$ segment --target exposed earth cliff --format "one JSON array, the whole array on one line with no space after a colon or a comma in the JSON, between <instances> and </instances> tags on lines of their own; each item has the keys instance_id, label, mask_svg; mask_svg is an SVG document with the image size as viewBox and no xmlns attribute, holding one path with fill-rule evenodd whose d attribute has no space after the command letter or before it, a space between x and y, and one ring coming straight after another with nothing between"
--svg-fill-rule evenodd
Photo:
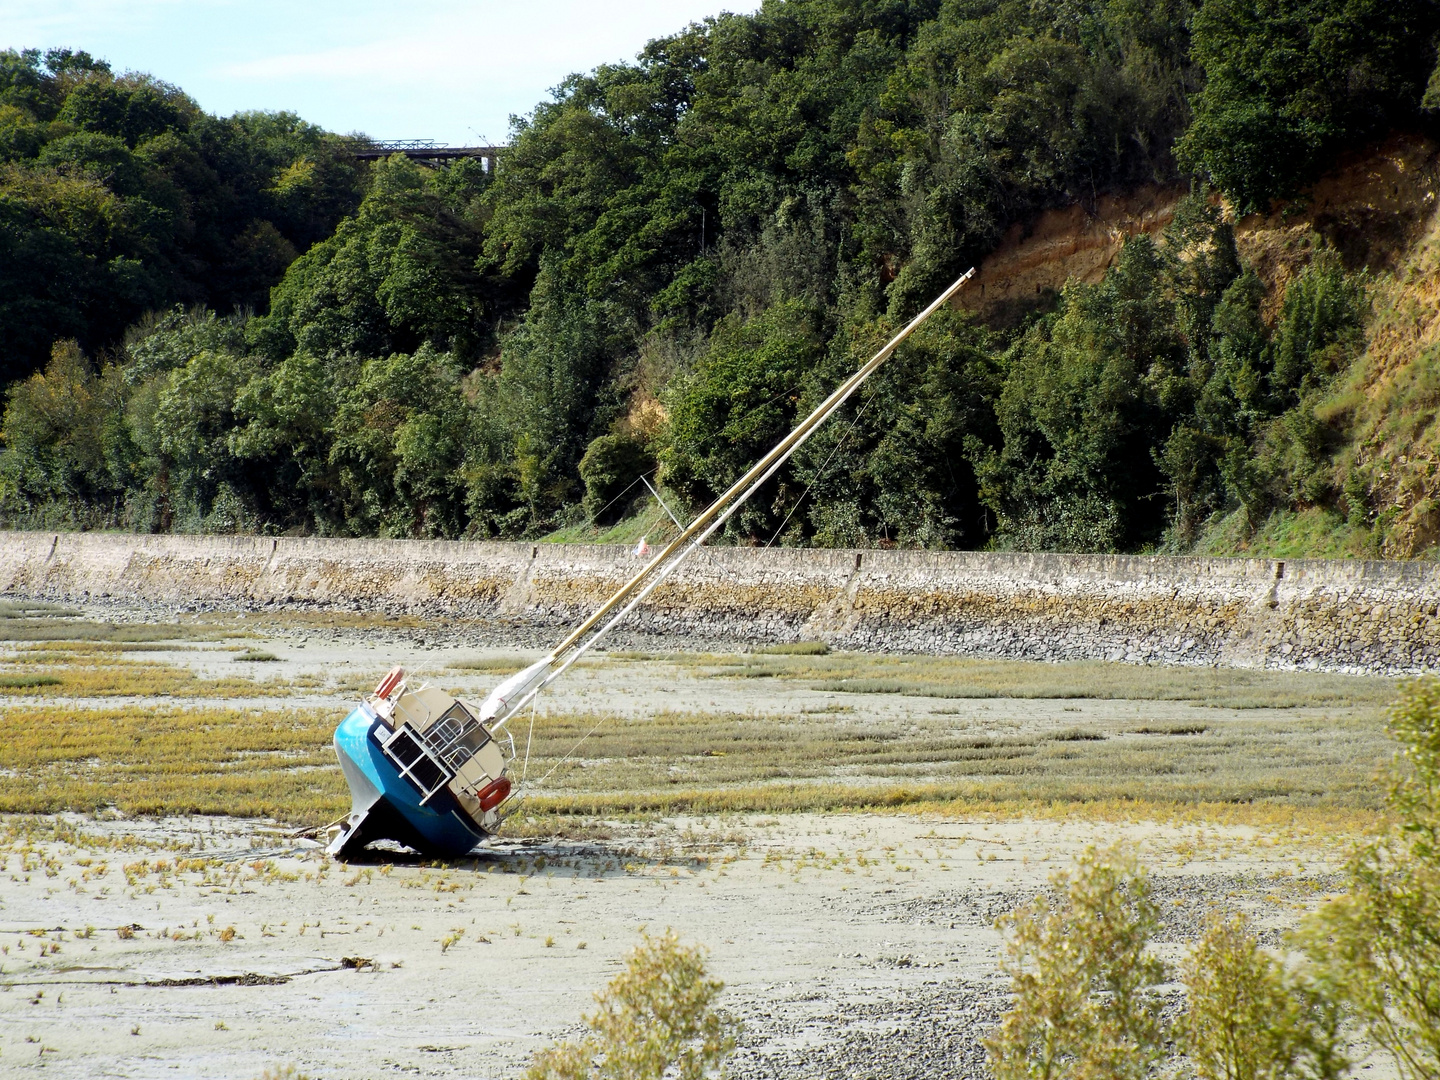
<instances>
[{"instance_id":1,"label":"exposed earth cliff","mask_svg":"<svg viewBox=\"0 0 1440 1080\"><path fill-rule=\"evenodd\" d=\"M1264 317L1273 327L1287 286L1323 246L1339 252L1348 271L1366 274L1371 304L1364 351L1339 381L1316 415L1342 432L1343 444L1333 448L1336 469L1354 476L1370 490L1372 553L1404 558L1425 554L1440 541L1440 422L1440 358L1440 146L1424 136L1397 134L1365 152L1349 154L1300 199L1233 222L1239 254L1265 284ZM1157 236L1172 222L1188 188L1151 186L1123 196L1103 195L1091 205L1047 211L1025 226L1016 225L980 267L973 288L959 296L956 304L991 322L1006 323L1075 282L1098 285L1132 236ZM1200 549L1290 555L1318 547L1327 554L1356 554L1316 536L1335 522L1307 521L1304 507L1293 519L1248 538L1232 528L1211 535ZM1344 534L1339 539L1363 545L1366 539Z\"/></svg>"}]
</instances>

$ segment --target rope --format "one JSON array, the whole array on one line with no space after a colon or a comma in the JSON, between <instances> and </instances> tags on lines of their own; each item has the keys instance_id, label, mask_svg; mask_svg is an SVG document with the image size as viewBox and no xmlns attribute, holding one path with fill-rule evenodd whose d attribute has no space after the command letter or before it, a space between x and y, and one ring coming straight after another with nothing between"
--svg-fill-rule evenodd
<instances>
[{"instance_id":1,"label":"rope","mask_svg":"<svg viewBox=\"0 0 1440 1080\"><path fill-rule=\"evenodd\" d=\"M613 498L594 515L589 520L590 526L595 526L599 517L607 510L627 494L636 484L641 482L650 473L659 470L657 465L657 469L653 469L643 473L634 480L619 494Z\"/></svg>"},{"instance_id":2,"label":"rope","mask_svg":"<svg viewBox=\"0 0 1440 1080\"><path fill-rule=\"evenodd\" d=\"M525 785L528 774L528 766L533 738L533 732L538 702L538 696L532 700L530 720L526 743L525 757L522 767L521 787Z\"/></svg>"},{"instance_id":3,"label":"rope","mask_svg":"<svg viewBox=\"0 0 1440 1080\"><path fill-rule=\"evenodd\" d=\"M551 768L546 774L537 781L537 786L541 785L562 765L571 758L579 746L604 724L610 717L602 717L591 729L581 736L566 754L557 762Z\"/></svg>"},{"instance_id":4,"label":"rope","mask_svg":"<svg viewBox=\"0 0 1440 1080\"><path fill-rule=\"evenodd\" d=\"M589 525L595 526L599 517L607 510L626 495L638 483L645 480L648 486L647 477L658 472L658 466L641 474L616 496L607 503L589 519ZM781 391L770 398L751 407L741 414L740 420L746 419L755 413L782 398L789 396L802 388L804 384L804 378L790 388ZM658 491L654 493L656 498L664 508L663 501L659 499ZM668 507L665 507L667 513L669 513ZM674 516L671 514L672 521Z\"/></svg>"},{"instance_id":5,"label":"rope","mask_svg":"<svg viewBox=\"0 0 1440 1080\"><path fill-rule=\"evenodd\" d=\"M764 546L767 550L783 532L790 519L825 473L831 461L848 440L855 430L861 417L878 395L878 388L865 401L857 412L849 427L822 464L821 468L816 474L799 499L795 502L775 533Z\"/></svg>"}]
</instances>

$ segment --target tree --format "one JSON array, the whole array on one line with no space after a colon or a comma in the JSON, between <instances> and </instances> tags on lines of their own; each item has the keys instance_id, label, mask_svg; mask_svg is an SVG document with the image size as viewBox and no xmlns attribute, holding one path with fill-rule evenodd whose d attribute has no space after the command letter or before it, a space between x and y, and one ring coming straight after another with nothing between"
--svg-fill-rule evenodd
<instances>
[{"instance_id":1,"label":"tree","mask_svg":"<svg viewBox=\"0 0 1440 1080\"><path fill-rule=\"evenodd\" d=\"M610 434L592 440L579 464L579 474L586 487L582 506L589 520L597 524L608 524L618 520L635 498L648 493L643 487L636 491L638 479L655 471L654 459L642 440L624 434Z\"/></svg>"},{"instance_id":2,"label":"tree","mask_svg":"<svg viewBox=\"0 0 1440 1080\"><path fill-rule=\"evenodd\" d=\"M997 513L1005 541L1030 550L1109 551L1130 549L1158 538L1167 522L1161 470L1150 453L1174 424L1161 391L1170 377L1184 372L1187 349L1176 331L1178 320L1167 287L1167 253L1143 234L1126 244L1114 269L1099 286L1069 285L1057 316L1038 323L1010 350L1006 380L996 407L1003 444L984 458L980 468L982 496Z\"/></svg>"},{"instance_id":3,"label":"tree","mask_svg":"<svg viewBox=\"0 0 1440 1080\"><path fill-rule=\"evenodd\" d=\"M363 173L335 139L287 114L245 114L222 119L205 115L182 91L143 74L118 74L81 51L0 51L0 343L0 382L25 376L42 366L54 340L72 338L91 355L117 346L126 326L154 309L199 303L226 312L238 306L259 307L297 253L329 233L359 200Z\"/></svg>"},{"instance_id":4,"label":"tree","mask_svg":"<svg viewBox=\"0 0 1440 1080\"><path fill-rule=\"evenodd\" d=\"M469 411L460 383L461 371L453 356L424 345L413 354L395 354L361 363L354 384L339 388L329 462L336 470L347 531L390 536L455 537L464 530L464 466Z\"/></svg>"},{"instance_id":5,"label":"tree","mask_svg":"<svg viewBox=\"0 0 1440 1080\"><path fill-rule=\"evenodd\" d=\"M870 380L845 409L798 450L793 468L797 502L783 538L792 543L801 537L818 546L864 546L886 542L935 548L977 545L988 535L988 513L980 503L973 463L981 451L998 443L993 405L1002 381L993 336L956 311L937 312ZM896 328L888 319L848 326L833 340L826 358L806 380L798 411L804 415L890 337Z\"/></svg>"},{"instance_id":6,"label":"tree","mask_svg":"<svg viewBox=\"0 0 1440 1080\"><path fill-rule=\"evenodd\" d=\"M796 300L772 308L748 321L732 314L718 326L693 371L676 379L669 389L670 422L667 441L661 454L663 480L694 505L706 505L731 485L793 427L804 378L820 358L822 345L814 312ZM726 528L734 536L768 537L783 519L772 493L770 506L763 492L739 511Z\"/></svg>"},{"instance_id":7,"label":"tree","mask_svg":"<svg viewBox=\"0 0 1440 1080\"><path fill-rule=\"evenodd\" d=\"M724 985L707 974L701 949L683 946L672 930L658 937L645 936L626 961L626 967L595 999L600 1008L584 1020L591 1031L579 1040L564 1042L539 1053L526 1073L527 1080L659 1080L663 1077L696 1080L715 1074L734 1048L739 1025L729 1014L714 1005Z\"/></svg>"},{"instance_id":8,"label":"tree","mask_svg":"<svg viewBox=\"0 0 1440 1080\"><path fill-rule=\"evenodd\" d=\"M5 449L0 455L0 510L30 524L89 524L94 511L113 513L123 496L129 447L123 417L124 386L119 370L112 365L98 373L74 341L57 342L45 370L10 387L0 433Z\"/></svg>"},{"instance_id":9,"label":"tree","mask_svg":"<svg viewBox=\"0 0 1440 1080\"><path fill-rule=\"evenodd\" d=\"M477 162L460 162L442 172L425 169L398 155L376 164L370 188L355 214L297 260L271 295L271 311L251 323L248 332L252 346L276 363L299 349L321 358L346 354L369 357L416 350L423 344L471 358L488 336L474 263L480 249L479 199L487 178Z\"/></svg>"},{"instance_id":10,"label":"tree","mask_svg":"<svg viewBox=\"0 0 1440 1080\"><path fill-rule=\"evenodd\" d=\"M1266 210L1273 199L1289 197L1313 179L1338 149L1414 120L1436 60L1435 33L1440 27L1440 4L1424 0L1206 0L1192 23L1192 55L1205 74L1204 87L1192 98L1195 120L1176 146L1182 166L1208 177L1233 200L1239 213Z\"/></svg>"}]
</instances>

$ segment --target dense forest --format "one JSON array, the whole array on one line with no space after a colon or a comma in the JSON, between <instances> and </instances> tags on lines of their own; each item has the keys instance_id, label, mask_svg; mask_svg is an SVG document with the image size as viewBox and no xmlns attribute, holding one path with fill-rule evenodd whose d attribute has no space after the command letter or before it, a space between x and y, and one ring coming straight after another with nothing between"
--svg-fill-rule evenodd
<instances>
[{"instance_id":1,"label":"dense forest","mask_svg":"<svg viewBox=\"0 0 1440 1080\"><path fill-rule=\"evenodd\" d=\"M536 537L603 526L640 510L643 474L691 509L706 503L931 297L1035 213L1150 183L1189 182L1192 192L1162 236L1133 238L1101 284L1072 285L997 323L950 310L934 318L727 528L731 543L1189 551L1222 522L1254 532L1273 514L1312 506L1362 531L1377 519L1372 479L1343 453L1345 414L1323 406L1364 347L1370 280L1321 243L1276 304L1236 249L1233 216L1298 197L1341 153L1397 130L1429 132L1440 117L1437 0L768 0L755 15L723 15L652 42L635 60L572 76L515 127L493 176L472 160L432 169L397 157L362 166L343 140L283 113L209 117L178 89L71 51L0 53L0 377L9 381L0 449L0 518L12 526L438 537Z\"/></svg>"}]
</instances>

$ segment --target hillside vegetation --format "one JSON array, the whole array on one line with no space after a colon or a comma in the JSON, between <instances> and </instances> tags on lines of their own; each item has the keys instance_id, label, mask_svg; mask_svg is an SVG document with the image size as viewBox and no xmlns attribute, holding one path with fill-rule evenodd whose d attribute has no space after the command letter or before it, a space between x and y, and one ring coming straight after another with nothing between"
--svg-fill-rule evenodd
<instances>
[{"instance_id":1,"label":"hillside vegetation","mask_svg":"<svg viewBox=\"0 0 1440 1080\"><path fill-rule=\"evenodd\" d=\"M471 161L431 170L397 157L363 168L343 157L343 143L287 116L206 117L178 91L140 75L117 76L80 53L6 54L0 66L0 357L11 376L0 456L0 514L13 525L451 537L616 535L617 521L661 522L639 476L646 475L679 511L706 503L941 288L1047 209L1098 206L1138 187L1189 185L1164 226L1131 237L1101 280L1063 282L989 312L941 312L727 529L737 543L1415 555L1440 538L1435 456L1437 258L1432 167L1409 228L1372 251L1345 244L1309 206L1323 175L1399 130L1419 146L1436 122L1438 4L1421 0L769 0L756 15L717 17L651 43L636 60L573 76L518 125L493 177ZM1245 240L1251 212L1306 226L1277 268Z\"/></svg>"}]
</instances>

